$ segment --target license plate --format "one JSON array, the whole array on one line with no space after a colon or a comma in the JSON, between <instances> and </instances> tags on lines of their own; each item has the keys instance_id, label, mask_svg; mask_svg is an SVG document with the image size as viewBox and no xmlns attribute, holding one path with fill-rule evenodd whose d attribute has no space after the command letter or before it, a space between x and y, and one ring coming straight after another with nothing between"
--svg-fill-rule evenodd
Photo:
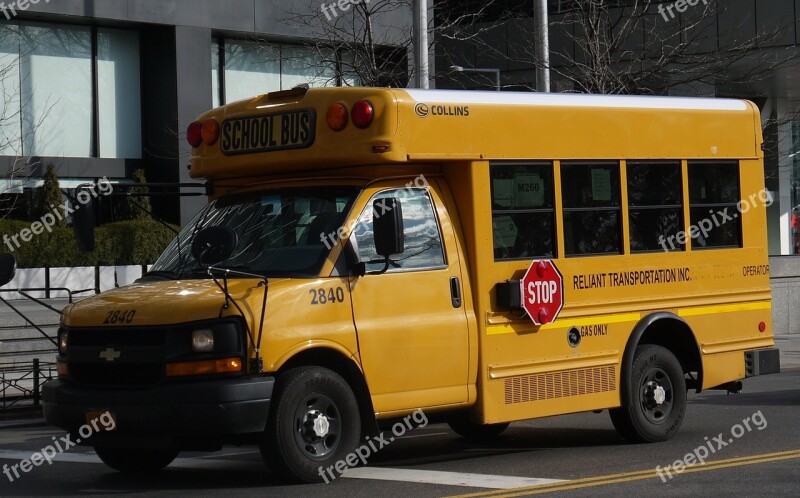
<instances>
[{"instance_id":1,"label":"license plate","mask_svg":"<svg viewBox=\"0 0 800 498\"><path fill-rule=\"evenodd\" d=\"M86 424L94 430L96 426L98 431L114 431L117 427L117 417L115 413L108 411L88 411L86 414Z\"/></svg>"}]
</instances>

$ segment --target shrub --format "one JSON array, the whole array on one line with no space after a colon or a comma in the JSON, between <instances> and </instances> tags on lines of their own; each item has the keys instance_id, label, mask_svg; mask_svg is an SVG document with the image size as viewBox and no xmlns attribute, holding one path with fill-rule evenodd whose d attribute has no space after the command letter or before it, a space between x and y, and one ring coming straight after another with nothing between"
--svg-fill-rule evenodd
<instances>
[{"instance_id":1,"label":"shrub","mask_svg":"<svg viewBox=\"0 0 800 498\"><path fill-rule=\"evenodd\" d=\"M139 195L133 195L127 199L127 217L132 220L147 219L151 217L152 208L150 199L148 187L133 186L129 188L129 193ZM132 179L135 184L146 184L147 182L144 169L138 169L133 172Z\"/></svg>"},{"instance_id":2,"label":"shrub","mask_svg":"<svg viewBox=\"0 0 800 498\"><path fill-rule=\"evenodd\" d=\"M161 224L150 219L142 219L114 223L102 226L95 230L95 250L91 252L81 252L78 248L71 228L59 227L53 228L51 233L46 232L33 238L30 242L21 242L19 249L12 242L13 252L7 245L7 239L20 233L23 229L30 228L30 223L16 220L0 220L0 253L10 252L16 256L19 268L95 266L132 265L144 265L153 263L174 237L174 233Z\"/></svg>"},{"instance_id":3,"label":"shrub","mask_svg":"<svg viewBox=\"0 0 800 498\"><path fill-rule=\"evenodd\" d=\"M52 213L54 209L58 209L61 205L63 201L63 197L58 178L55 165L49 164L43 179L43 185L36 189L36 194L37 204L34 213L36 218L40 218L48 213ZM66 226L65 220L58 217L54 217L55 226L62 227Z\"/></svg>"}]
</instances>

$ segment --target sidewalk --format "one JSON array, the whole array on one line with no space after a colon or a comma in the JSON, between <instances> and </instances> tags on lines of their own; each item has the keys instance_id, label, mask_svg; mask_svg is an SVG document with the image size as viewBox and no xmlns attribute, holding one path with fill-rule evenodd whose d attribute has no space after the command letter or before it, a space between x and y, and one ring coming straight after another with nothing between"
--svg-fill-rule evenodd
<instances>
[{"instance_id":1,"label":"sidewalk","mask_svg":"<svg viewBox=\"0 0 800 498\"><path fill-rule=\"evenodd\" d=\"M790 334L790 335L775 336L775 347L780 350L781 371L800 370L800 334Z\"/></svg>"}]
</instances>

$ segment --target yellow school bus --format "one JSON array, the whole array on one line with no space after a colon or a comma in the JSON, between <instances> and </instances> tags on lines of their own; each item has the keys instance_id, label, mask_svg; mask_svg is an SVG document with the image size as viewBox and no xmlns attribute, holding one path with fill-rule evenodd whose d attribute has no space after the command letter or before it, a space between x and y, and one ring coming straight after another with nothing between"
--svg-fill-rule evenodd
<instances>
[{"instance_id":1,"label":"yellow school bus","mask_svg":"<svg viewBox=\"0 0 800 498\"><path fill-rule=\"evenodd\" d=\"M354 88L300 89L261 95L208 111L188 127L192 177L208 181L209 202L173 241L149 273L136 283L76 303L64 309L59 334L59 379L44 385L43 401L47 421L72 431L100 412L114 417L116 430L93 435L89 442L106 463L117 470L157 470L169 464L180 450L215 450L227 443L256 443L272 469L296 481L317 481L351 464L346 457L384 422L421 411L441 418L465 438L499 435L510 422L568 413L608 410L619 433L629 441L654 442L668 439L679 429L686 411L688 390L739 389L745 377L780 371L771 322L765 190L760 113L752 103L738 100Z\"/></svg>"}]
</instances>

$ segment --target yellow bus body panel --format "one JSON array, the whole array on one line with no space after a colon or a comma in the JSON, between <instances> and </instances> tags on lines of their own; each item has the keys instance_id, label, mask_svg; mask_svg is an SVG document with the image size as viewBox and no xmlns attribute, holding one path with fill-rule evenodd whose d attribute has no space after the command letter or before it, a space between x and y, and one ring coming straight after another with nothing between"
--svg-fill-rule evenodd
<instances>
[{"instance_id":1,"label":"yellow bus body panel","mask_svg":"<svg viewBox=\"0 0 800 498\"><path fill-rule=\"evenodd\" d=\"M310 187L345 183L365 188L343 226L356 222L371 196L382 188L398 188L422 174L431 186L449 266L441 275L459 277L464 294L463 334L429 334L438 327L432 301L447 290L427 288L430 275L410 273L359 277L331 276L344 244L336 244L318 279L270 279L261 351L266 373L274 373L295 356L313 348L327 348L352 360L365 374L378 417L396 416L422 407L434 410L472 406L475 421L493 423L620 406L624 354L635 325L654 312L670 312L690 326L702 363L702 389L715 387L745 377L744 351L773 346L765 206L758 202L741 216L743 248L699 250L689 245L684 252L631 254L624 188L621 209L623 255L564 257L564 225L560 187L562 160L619 160L623 176L627 160L680 160L684 174L690 160L738 160L742 199L764 190L762 141L758 108L746 101L423 91L355 88L351 89L311 89L299 96L264 95L209 111L197 119L223 121L313 109L315 120L313 145L258 153L223 154L221 142L231 146L231 135L192 150L190 176L207 179L215 189L211 199L229 192L299 185ZM494 261L490 162L545 161L553 163L558 257L552 259L563 276L564 308L554 322L537 328L521 311L503 311L496 304L495 285L522 277L531 261ZM100 326L107 311L137 305L137 324L173 324L238 314L233 308L222 310L223 296L213 283L205 280L136 284L75 304L64 315L68 326ZM339 133L326 126L326 110L337 102L350 107L362 98L371 102L376 116L372 125L363 131L351 125ZM259 331L262 291L255 279L231 279L231 294L242 303L250 330ZM313 289L346 288L347 302L324 306L309 306ZM386 335L386 341L359 345L359 317ZM580 347L570 346L566 335L574 327L582 333ZM689 231L689 207L684 195L684 230ZM388 279L394 279L393 295L384 294ZM382 309L392 320L380 322ZM409 375L405 390L400 380Z\"/></svg>"}]
</instances>

